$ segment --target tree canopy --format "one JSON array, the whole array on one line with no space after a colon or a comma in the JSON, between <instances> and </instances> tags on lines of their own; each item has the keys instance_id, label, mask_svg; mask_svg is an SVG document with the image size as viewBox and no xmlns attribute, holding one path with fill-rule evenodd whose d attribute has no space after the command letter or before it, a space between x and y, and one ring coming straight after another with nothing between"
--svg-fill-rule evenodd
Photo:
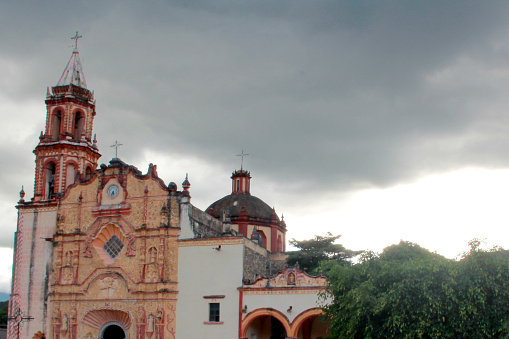
<instances>
[{"instance_id":1,"label":"tree canopy","mask_svg":"<svg viewBox=\"0 0 509 339\"><path fill-rule=\"evenodd\" d=\"M312 239L299 241L293 238L289 243L298 249L297 251L291 251L287 252L288 256L287 261L288 265L293 266L298 262L301 268L308 273L312 274L316 273L321 262L326 261L333 261L340 265L349 265L352 263L348 260L359 254L361 251L354 251L347 249L342 244L336 244L335 241L339 239L341 235L334 236L329 232L324 236L315 235Z\"/></svg>"},{"instance_id":2,"label":"tree canopy","mask_svg":"<svg viewBox=\"0 0 509 339\"><path fill-rule=\"evenodd\" d=\"M471 249L459 260L449 260L437 254L432 253L413 243L405 242L388 247L380 254L370 252L364 253L359 264L348 266L327 262L322 265L328 277L329 283L325 296L330 302L324 309L331 322L330 331L331 338L500 338L509 336L509 260L506 251L496 248L489 250L480 249L478 240L470 242Z\"/></svg>"}]
</instances>

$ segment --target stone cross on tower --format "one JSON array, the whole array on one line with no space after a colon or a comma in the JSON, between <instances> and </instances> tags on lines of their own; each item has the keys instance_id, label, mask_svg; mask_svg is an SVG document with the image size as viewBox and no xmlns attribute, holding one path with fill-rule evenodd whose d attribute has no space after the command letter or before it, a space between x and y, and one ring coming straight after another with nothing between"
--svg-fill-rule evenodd
<instances>
[{"instance_id":1,"label":"stone cross on tower","mask_svg":"<svg viewBox=\"0 0 509 339\"><path fill-rule=\"evenodd\" d=\"M118 158L118 147L122 146L124 144L119 144L117 140L116 140L114 144L109 147L114 147L115 149L115 158Z\"/></svg>"},{"instance_id":2,"label":"stone cross on tower","mask_svg":"<svg viewBox=\"0 0 509 339\"><path fill-rule=\"evenodd\" d=\"M249 154L247 154L243 153L243 149L241 153L242 154L236 155L241 157L241 170L243 170L243 161L245 156L249 156Z\"/></svg>"},{"instance_id":3,"label":"stone cross on tower","mask_svg":"<svg viewBox=\"0 0 509 339\"><path fill-rule=\"evenodd\" d=\"M75 40L75 50L79 49L78 48L77 45L78 47L78 40L83 37L77 33L79 32L77 30L76 33L74 37L71 37L72 40Z\"/></svg>"}]
</instances>

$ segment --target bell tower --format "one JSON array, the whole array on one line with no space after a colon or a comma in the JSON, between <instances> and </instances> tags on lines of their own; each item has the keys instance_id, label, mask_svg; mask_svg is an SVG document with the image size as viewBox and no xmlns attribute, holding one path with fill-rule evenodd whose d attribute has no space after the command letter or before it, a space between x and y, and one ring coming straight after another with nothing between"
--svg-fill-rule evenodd
<instances>
[{"instance_id":1,"label":"bell tower","mask_svg":"<svg viewBox=\"0 0 509 339\"><path fill-rule=\"evenodd\" d=\"M94 116L96 115L94 95L87 87L77 46L80 37L76 31L75 40L75 47L71 57L57 85L47 89L46 99L47 113L45 130L41 133L39 143L34 151L36 158L36 168L34 194L34 201L51 200L63 193L68 186L74 183L79 174L82 179L89 178L96 168L100 156L95 138L92 133Z\"/></svg>"}]
</instances>

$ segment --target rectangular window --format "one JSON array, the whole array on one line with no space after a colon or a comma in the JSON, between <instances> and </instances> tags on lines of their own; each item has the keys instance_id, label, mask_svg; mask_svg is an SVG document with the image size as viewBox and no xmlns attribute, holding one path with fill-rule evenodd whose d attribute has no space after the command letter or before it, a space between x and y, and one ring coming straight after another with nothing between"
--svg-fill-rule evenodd
<instances>
[{"instance_id":1,"label":"rectangular window","mask_svg":"<svg viewBox=\"0 0 509 339\"><path fill-rule=\"evenodd\" d=\"M220 322L220 304L218 303L209 303L209 322Z\"/></svg>"}]
</instances>

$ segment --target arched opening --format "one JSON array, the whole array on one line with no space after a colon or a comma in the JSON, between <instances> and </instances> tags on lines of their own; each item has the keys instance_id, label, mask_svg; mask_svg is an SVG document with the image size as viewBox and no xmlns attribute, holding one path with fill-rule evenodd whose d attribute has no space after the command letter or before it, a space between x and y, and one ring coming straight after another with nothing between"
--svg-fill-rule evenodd
<instances>
[{"instance_id":1,"label":"arched opening","mask_svg":"<svg viewBox=\"0 0 509 339\"><path fill-rule=\"evenodd\" d=\"M75 141L79 141L81 139L81 135L83 130L83 116L81 112L76 112L74 121L73 130L73 138Z\"/></svg>"},{"instance_id":2,"label":"arched opening","mask_svg":"<svg viewBox=\"0 0 509 339\"><path fill-rule=\"evenodd\" d=\"M305 319L302 323L299 329L298 328L298 333L297 338L302 339L320 339L326 337L327 333L327 328L328 328L327 324L324 320L323 316L319 315L315 316Z\"/></svg>"},{"instance_id":3,"label":"arched opening","mask_svg":"<svg viewBox=\"0 0 509 339\"><path fill-rule=\"evenodd\" d=\"M261 315L252 321L247 330L246 335L247 339L283 339L287 337L287 333L284 326L281 321L274 317L269 315Z\"/></svg>"},{"instance_id":4,"label":"arched opening","mask_svg":"<svg viewBox=\"0 0 509 339\"><path fill-rule=\"evenodd\" d=\"M61 111L59 110L57 110L54 115L53 121L52 138L52 139L56 141L59 140L59 137L61 129Z\"/></svg>"},{"instance_id":5,"label":"arched opening","mask_svg":"<svg viewBox=\"0 0 509 339\"><path fill-rule=\"evenodd\" d=\"M85 171L85 179L87 180L91 178L92 172L91 168L89 167L87 167Z\"/></svg>"},{"instance_id":6,"label":"arched opening","mask_svg":"<svg viewBox=\"0 0 509 339\"><path fill-rule=\"evenodd\" d=\"M56 166L54 162L49 162L46 167L45 170L45 198L48 199L52 199L54 195L55 191L55 178Z\"/></svg>"},{"instance_id":7,"label":"arched opening","mask_svg":"<svg viewBox=\"0 0 509 339\"><path fill-rule=\"evenodd\" d=\"M110 324L105 327L103 332L102 333L101 339L124 339L126 338L126 334L123 328L117 324Z\"/></svg>"},{"instance_id":8,"label":"arched opening","mask_svg":"<svg viewBox=\"0 0 509 339\"><path fill-rule=\"evenodd\" d=\"M151 247L149 250L149 262L151 263L155 263L157 259L157 249L155 247Z\"/></svg>"},{"instance_id":9,"label":"arched opening","mask_svg":"<svg viewBox=\"0 0 509 339\"><path fill-rule=\"evenodd\" d=\"M76 175L76 171L75 166L74 164L68 164L67 166L66 183L66 187L70 186L70 185L74 184Z\"/></svg>"},{"instance_id":10,"label":"arched opening","mask_svg":"<svg viewBox=\"0 0 509 339\"><path fill-rule=\"evenodd\" d=\"M265 231L259 230L258 231L258 232L260 235L262 239L262 246L267 249L268 248L267 245L267 237L264 232Z\"/></svg>"}]
</instances>

